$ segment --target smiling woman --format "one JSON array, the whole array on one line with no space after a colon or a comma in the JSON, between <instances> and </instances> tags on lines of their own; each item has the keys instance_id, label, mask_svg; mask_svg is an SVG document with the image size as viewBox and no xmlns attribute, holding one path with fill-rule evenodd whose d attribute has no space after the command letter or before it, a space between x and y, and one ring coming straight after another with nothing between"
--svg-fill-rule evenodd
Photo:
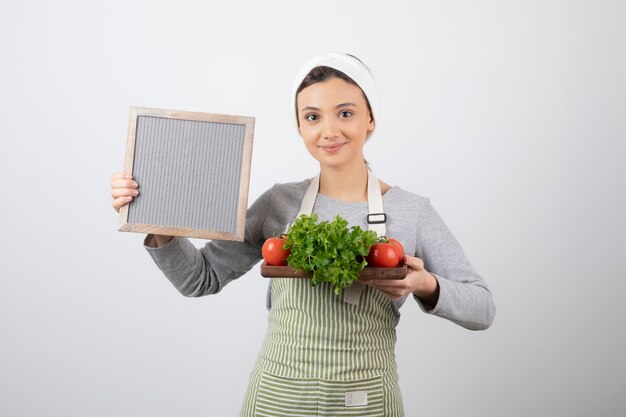
<instances>
[{"instance_id":1,"label":"smiling woman","mask_svg":"<svg viewBox=\"0 0 626 417\"><path fill-rule=\"evenodd\" d=\"M302 215L316 213L320 221L330 221L339 215L349 224L397 239L406 252L401 260L410 269L404 279L355 282L337 295L331 284L324 282L313 287L306 279L270 279L267 301L269 315L267 335L251 374L240 416L353 415L404 416L395 357L396 326L400 316L399 309L410 296L425 313L436 315L473 330L488 328L494 319L495 309L490 291L482 278L471 266L458 243L426 198L378 180L368 168L363 156L363 147L376 127L377 97L373 76L361 61L347 54L325 54L308 61L296 76L292 97L299 132L309 153L319 164L320 172L313 179L276 185L266 192L248 209L244 242L210 241L200 250L185 238L147 235L145 247L161 270L182 294L194 297L217 293L228 283L249 271L262 257L263 244ZM112 180L113 207L118 209L134 198L138 184L125 174L115 174ZM375 214L385 220L374 222Z\"/></svg>"},{"instance_id":2,"label":"smiling woman","mask_svg":"<svg viewBox=\"0 0 626 417\"><path fill-rule=\"evenodd\" d=\"M363 167L363 147L369 133L374 129L375 125L366 99L359 87L342 79L333 77L323 82L317 83L302 89L297 97L299 129L300 133L309 152L320 164L337 167L350 171Z\"/></svg>"}]
</instances>

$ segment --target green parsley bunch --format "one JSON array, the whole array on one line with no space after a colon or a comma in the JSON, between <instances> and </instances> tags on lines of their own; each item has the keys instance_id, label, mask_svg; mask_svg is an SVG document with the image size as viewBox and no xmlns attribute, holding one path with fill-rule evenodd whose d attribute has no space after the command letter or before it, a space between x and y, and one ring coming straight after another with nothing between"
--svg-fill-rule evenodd
<instances>
[{"instance_id":1,"label":"green parsley bunch","mask_svg":"<svg viewBox=\"0 0 626 417\"><path fill-rule=\"evenodd\" d=\"M286 241L284 249L290 249L291 252L287 260L289 266L309 272L313 272L312 285L314 286L322 282L328 282L332 284L335 294L339 294L342 289L348 287L359 278L359 273L367 264L365 258L369 254L370 248L377 240L376 232L369 230L362 230L359 226L347 227L348 222L338 214L332 222L325 221L319 222L316 212L309 215L304 214L297 218L286 234Z\"/></svg>"}]
</instances>

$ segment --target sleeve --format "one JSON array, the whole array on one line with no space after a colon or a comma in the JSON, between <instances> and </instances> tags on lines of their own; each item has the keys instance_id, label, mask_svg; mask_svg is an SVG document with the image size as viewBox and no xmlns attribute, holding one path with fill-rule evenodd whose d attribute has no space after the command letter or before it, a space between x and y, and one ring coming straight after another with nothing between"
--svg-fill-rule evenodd
<instances>
[{"instance_id":1,"label":"sleeve","mask_svg":"<svg viewBox=\"0 0 626 417\"><path fill-rule=\"evenodd\" d=\"M143 245L158 267L181 294L190 297L197 297L217 293L231 281L238 278L247 272L262 258L261 251L264 239L262 230L267 214L271 191L269 189L254 202L247 212L244 242L222 241L215 240L207 242L203 248L199 249L184 237L175 237L165 245L157 248L149 246L153 235L148 235Z\"/></svg>"},{"instance_id":2,"label":"sleeve","mask_svg":"<svg viewBox=\"0 0 626 417\"><path fill-rule=\"evenodd\" d=\"M444 222L432 206L430 202L426 199L421 207L418 225L418 234L416 251L418 256L424 261L425 268L435 276L439 285L439 297L436 306L430 306L422 302L418 297L413 296L424 312L447 319L465 328L472 330L483 330L488 328L493 322L495 315L495 306L491 292L483 279L474 269L468 260L461 247Z\"/></svg>"}]
</instances>

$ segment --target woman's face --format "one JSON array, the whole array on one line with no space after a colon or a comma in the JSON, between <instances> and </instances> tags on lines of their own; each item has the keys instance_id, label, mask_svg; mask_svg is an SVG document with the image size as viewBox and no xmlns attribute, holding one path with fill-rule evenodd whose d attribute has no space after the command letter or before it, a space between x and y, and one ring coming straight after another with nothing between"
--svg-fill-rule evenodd
<instances>
[{"instance_id":1,"label":"woman's face","mask_svg":"<svg viewBox=\"0 0 626 417\"><path fill-rule=\"evenodd\" d=\"M297 105L299 125L299 131L310 154L323 165L331 167L345 167L363 163L363 146L369 133L373 130L375 125L368 109L367 103L359 87L338 78L331 78L329 80L311 85L303 89L297 96Z\"/></svg>"}]
</instances>

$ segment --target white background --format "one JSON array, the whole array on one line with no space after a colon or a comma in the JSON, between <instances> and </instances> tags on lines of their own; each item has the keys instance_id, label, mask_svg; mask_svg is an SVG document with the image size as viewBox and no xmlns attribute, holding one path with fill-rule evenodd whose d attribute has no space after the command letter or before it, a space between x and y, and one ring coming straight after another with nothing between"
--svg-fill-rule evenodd
<instances>
[{"instance_id":1,"label":"white background","mask_svg":"<svg viewBox=\"0 0 626 417\"><path fill-rule=\"evenodd\" d=\"M382 105L376 135L366 147L366 156L381 179L430 198L494 293L498 311L494 325L485 332L470 332L441 319L423 314L414 303L406 303L398 330L397 354L407 416L623 416L626 412L626 308L622 300L626 289L626 198L626 4L622 1L349 1L219 1L13 1L0 2L0 181L2 224L0 275L0 416L237 416L252 365L266 331L265 282L256 268L216 296L190 300L179 295L142 249L142 235L117 232L118 218L110 206L109 176L123 166L129 105L256 116L250 201L276 182L298 181L317 172L295 131L288 100L292 78L304 60L328 50L355 53L371 67L380 85Z\"/></svg>"}]
</instances>

